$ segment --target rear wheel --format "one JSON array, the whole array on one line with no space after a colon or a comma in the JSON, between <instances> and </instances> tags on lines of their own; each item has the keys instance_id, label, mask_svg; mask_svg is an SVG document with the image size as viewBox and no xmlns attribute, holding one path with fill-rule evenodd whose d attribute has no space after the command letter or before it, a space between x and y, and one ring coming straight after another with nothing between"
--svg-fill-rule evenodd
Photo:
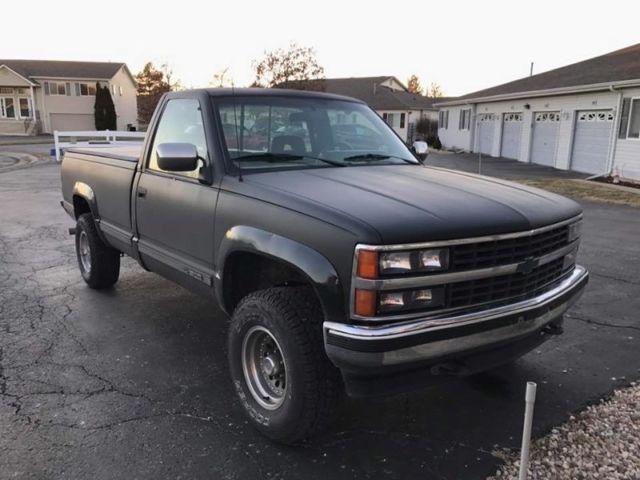
<instances>
[{"instance_id":1,"label":"rear wheel","mask_svg":"<svg viewBox=\"0 0 640 480\"><path fill-rule=\"evenodd\" d=\"M117 281L119 276L120 262L120 252L106 245L99 236L91 213L84 213L78 218L76 228L76 250L79 268L83 278L90 287L96 289L101 289L113 286Z\"/></svg>"},{"instance_id":2,"label":"rear wheel","mask_svg":"<svg viewBox=\"0 0 640 480\"><path fill-rule=\"evenodd\" d=\"M229 332L228 352L231 376L242 405L251 423L265 435L279 442L290 444L298 442L322 429L330 418L337 403L340 389L339 371L330 362L324 352L322 337L322 318L321 311L311 289L304 287L283 287L257 291L244 298L234 312Z\"/></svg>"}]
</instances>

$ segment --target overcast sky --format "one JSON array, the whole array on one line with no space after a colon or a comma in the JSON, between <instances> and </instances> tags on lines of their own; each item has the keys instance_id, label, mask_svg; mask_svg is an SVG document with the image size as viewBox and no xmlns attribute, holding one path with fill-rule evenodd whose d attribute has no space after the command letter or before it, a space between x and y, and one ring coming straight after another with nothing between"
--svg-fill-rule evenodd
<instances>
[{"instance_id":1,"label":"overcast sky","mask_svg":"<svg viewBox=\"0 0 640 480\"><path fill-rule=\"evenodd\" d=\"M535 62L536 73L601 54L640 42L640 1L598 1L462 1L448 0L437 2L407 0L395 2L328 0L310 2L296 1L181 0L176 2L123 0L93 1L37 0L28 2L3 2L0 57L7 58L111 61L126 62L134 74L148 61L171 63L176 77L187 87L207 86L216 72L227 67L237 86L245 86L253 80L251 63L266 50L287 46L291 41L314 48L327 77L394 75L405 83L409 74L416 73L424 85L437 81L447 95L460 95L528 75L530 61Z\"/></svg>"}]
</instances>

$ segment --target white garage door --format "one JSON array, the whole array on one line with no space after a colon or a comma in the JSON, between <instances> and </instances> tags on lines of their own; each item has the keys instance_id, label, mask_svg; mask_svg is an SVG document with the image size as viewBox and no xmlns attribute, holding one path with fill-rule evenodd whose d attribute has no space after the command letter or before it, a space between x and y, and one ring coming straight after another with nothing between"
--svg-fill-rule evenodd
<instances>
[{"instance_id":1,"label":"white garage door","mask_svg":"<svg viewBox=\"0 0 640 480\"><path fill-rule=\"evenodd\" d=\"M594 174L604 173L607 167L609 148L609 144L614 117L613 111L579 111L577 113L572 154L571 169L582 172Z\"/></svg>"},{"instance_id":2,"label":"white garage door","mask_svg":"<svg viewBox=\"0 0 640 480\"><path fill-rule=\"evenodd\" d=\"M495 114L480 114L478 118L478 125L479 135L478 139L479 143L479 151L484 154L491 155L493 150L493 145L495 130Z\"/></svg>"},{"instance_id":3,"label":"white garage door","mask_svg":"<svg viewBox=\"0 0 640 480\"><path fill-rule=\"evenodd\" d=\"M534 112L533 137L531 155L531 162L549 166L554 166L559 132L560 120L560 112Z\"/></svg>"},{"instance_id":4,"label":"white garage door","mask_svg":"<svg viewBox=\"0 0 640 480\"><path fill-rule=\"evenodd\" d=\"M93 114L70 114L50 113L51 131L80 131L95 130L95 122Z\"/></svg>"},{"instance_id":5,"label":"white garage door","mask_svg":"<svg viewBox=\"0 0 640 480\"><path fill-rule=\"evenodd\" d=\"M502 143L501 146L501 157L519 160L520 156L520 152L522 132L522 113L505 113L503 117Z\"/></svg>"}]
</instances>

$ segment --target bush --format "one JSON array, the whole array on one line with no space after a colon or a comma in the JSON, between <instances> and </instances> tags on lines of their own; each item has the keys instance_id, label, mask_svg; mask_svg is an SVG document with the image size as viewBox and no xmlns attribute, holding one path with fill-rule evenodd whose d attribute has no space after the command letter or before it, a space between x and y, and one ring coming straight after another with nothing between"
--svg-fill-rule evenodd
<instances>
[{"instance_id":1,"label":"bush","mask_svg":"<svg viewBox=\"0 0 640 480\"><path fill-rule=\"evenodd\" d=\"M430 146L428 147L439 150L442 148L442 145L437 134L433 135L430 135L426 137L427 144Z\"/></svg>"}]
</instances>

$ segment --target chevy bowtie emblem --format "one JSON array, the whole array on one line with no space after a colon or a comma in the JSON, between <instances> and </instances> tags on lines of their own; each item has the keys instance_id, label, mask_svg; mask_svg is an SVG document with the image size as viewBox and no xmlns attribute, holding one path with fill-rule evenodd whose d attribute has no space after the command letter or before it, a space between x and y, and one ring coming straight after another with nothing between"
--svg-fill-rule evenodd
<instances>
[{"instance_id":1,"label":"chevy bowtie emblem","mask_svg":"<svg viewBox=\"0 0 640 480\"><path fill-rule=\"evenodd\" d=\"M526 260L519 264L518 263L517 272L524 274L528 274L532 272L538 265L539 264L539 260L535 258L531 257L524 259Z\"/></svg>"}]
</instances>

